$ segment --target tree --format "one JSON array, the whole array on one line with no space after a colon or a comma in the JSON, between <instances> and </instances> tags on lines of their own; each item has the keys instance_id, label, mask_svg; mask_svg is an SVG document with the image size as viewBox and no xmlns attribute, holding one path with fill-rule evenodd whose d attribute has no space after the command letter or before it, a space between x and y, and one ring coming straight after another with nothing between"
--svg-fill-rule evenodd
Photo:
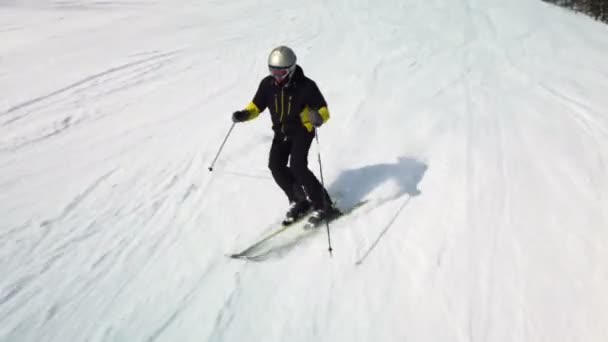
<instances>
[{"instance_id":1,"label":"tree","mask_svg":"<svg viewBox=\"0 0 608 342\"><path fill-rule=\"evenodd\" d=\"M608 0L543 0L543 1L555 4L561 6L566 7L578 12L582 12L587 14L598 20L608 23Z\"/></svg>"}]
</instances>

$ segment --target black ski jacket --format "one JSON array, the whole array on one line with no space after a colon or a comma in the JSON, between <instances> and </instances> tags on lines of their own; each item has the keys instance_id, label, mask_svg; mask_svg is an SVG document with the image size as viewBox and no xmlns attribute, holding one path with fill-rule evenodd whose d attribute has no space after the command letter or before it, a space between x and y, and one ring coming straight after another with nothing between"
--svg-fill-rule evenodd
<instances>
[{"instance_id":1,"label":"black ski jacket","mask_svg":"<svg viewBox=\"0 0 608 342\"><path fill-rule=\"evenodd\" d=\"M265 77L260 83L257 91L253 99L245 108L250 114L248 120L254 119L268 107L271 115L272 127L275 132L284 134L288 136L292 135L300 131L305 130L309 132L313 132L313 126L309 119L309 110L317 110L325 123L330 117L325 99L314 81L304 75L303 69L297 64L293 75L287 84L283 86L278 85L272 76Z\"/></svg>"}]
</instances>

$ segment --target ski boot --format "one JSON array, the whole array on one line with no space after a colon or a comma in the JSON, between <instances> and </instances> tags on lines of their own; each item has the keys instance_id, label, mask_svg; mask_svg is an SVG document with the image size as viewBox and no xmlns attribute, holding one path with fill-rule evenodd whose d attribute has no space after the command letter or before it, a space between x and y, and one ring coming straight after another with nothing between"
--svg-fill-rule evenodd
<instances>
[{"instance_id":1,"label":"ski boot","mask_svg":"<svg viewBox=\"0 0 608 342\"><path fill-rule=\"evenodd\" d=\"M285 218L282 222L283 226L287 226L292 224L303 218L304 216L308 214L311 208L311 204L308 200L304 200L297 202L291 202L289 209L286 214Z\"/></svg>"},{"instance_id":2,"label":"ski boot","mask_svg":"<svg viewBox=\"0 0 608 342\"><path fill-rule=\"evenodd\" d=\"M341 211L337 208L332 205L322 209L318 209L312 212L309 218L307 223L304 228L309 229L315 228L322 224L333 220L337 218L342 215Z\"/></svg>"}]
</instances>

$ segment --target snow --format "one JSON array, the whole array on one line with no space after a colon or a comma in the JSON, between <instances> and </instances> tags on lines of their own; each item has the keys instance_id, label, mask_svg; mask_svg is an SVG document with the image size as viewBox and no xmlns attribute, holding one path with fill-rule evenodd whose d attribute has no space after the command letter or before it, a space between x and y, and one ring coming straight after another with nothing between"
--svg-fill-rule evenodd
<instances>
[{"instance_id":1,"label":"snow","mask_svg":"<svg viewBox=\"0 0 608 342\"><path fill-rule=\"evenodd\" d=\"M48 1L0 1L0 275L0 341L605 341L608 334L608 179L608 27L586 17L535 0L323 1ZM235 127L212 173L207 170L231 125L230 114L246 105L266 71L266 56L279 43L293 47L306 74L315 80L327 98L332 116L309 153L310 168L318 175L317 152L321 154L328 189L347 206L367 199L366 205L332 225L333 257L329 258L326 231L320 231L259 262L233 260L224 255L243 249L270 231L288 205L266 167L271 135L269 115Z\"/></svg>"}]
</instances>

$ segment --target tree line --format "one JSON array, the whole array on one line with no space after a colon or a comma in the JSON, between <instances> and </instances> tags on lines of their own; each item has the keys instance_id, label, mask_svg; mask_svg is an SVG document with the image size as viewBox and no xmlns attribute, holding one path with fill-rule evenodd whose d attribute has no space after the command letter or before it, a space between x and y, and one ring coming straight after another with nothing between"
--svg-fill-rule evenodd
<instances>
[{"instance_id":1,"label":"tree line","mask_svg":"<svg viewBox=\"0 0 608 342\"><path fill-rule=\"evenodd\" d=\"M578 12L582 12L587 14L598 20L608 23L608 0L543 0L543 1L570 8Z\"/></svg>"}]
</instances>

